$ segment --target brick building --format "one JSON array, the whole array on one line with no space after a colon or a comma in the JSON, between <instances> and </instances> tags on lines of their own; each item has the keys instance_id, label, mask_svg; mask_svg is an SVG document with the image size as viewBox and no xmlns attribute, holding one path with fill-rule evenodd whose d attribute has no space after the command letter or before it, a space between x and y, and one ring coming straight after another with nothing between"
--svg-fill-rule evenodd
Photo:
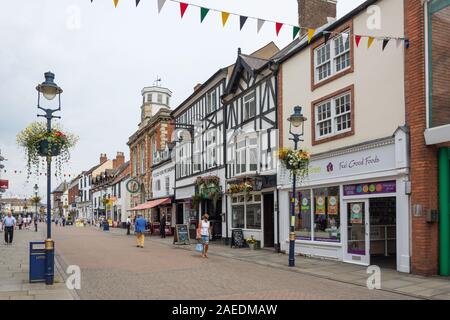
<instances>
[{"instance_id":1,"label":"brick building","mask_svg":"<svg viewBox=\"0 0 450 320\"><path fill-rule=\"evenodd\" d=\"M406 51L405 70L406 111L407 123L410 129L411 142L410 147L412 193L411 197L412 213L412 258L411 265L413 273L428 275L440 274L449 275L450 271L449 250L449 183L450 109L450 44L448 40L450 29L450 1L446 0L416 1L404 0L405 20L405 33L410 41L410 48Z\"/></svg>"}]
</instances>

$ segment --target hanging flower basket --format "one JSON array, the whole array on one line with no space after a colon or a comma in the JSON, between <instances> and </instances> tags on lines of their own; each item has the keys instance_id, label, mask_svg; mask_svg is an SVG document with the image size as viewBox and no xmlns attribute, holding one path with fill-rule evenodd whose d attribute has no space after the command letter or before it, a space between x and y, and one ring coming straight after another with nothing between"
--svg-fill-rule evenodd
<instances>
[{"instance_id":1,"label":"hanging flower basket","mask_svg":"<svg viewBox=\"0 0 450 320\"><path fill-rule=\"evenodd\" d=\"M28 173L28 178L31 174L33 169L35 169L35 173L39 175L40 163L40 157L47 157L47 161L53 161L52 158L54 158L56 169L56 175L61 175L62 169L62 164L66 162L70 159L70 155L69 150L74 147L78 139L75 135L61 131L61 127L57 125L49 131L47 129L46 122L35 122L31 124L17 135L17 143L20 147L24 148L27 161Z\"/></svg>"},{"instance_id":2,"label":"hanging flower basket","mask_svg":"<svg viewBox=\"0 0 450 320\"><path fill-rule=\"evenodd\" d=\"M283 148L279 150L278 155L279 158L287 169L293 174L297 175L298 177L303 178L308 175L308 171L310 159L310 154L303 150L295 150L288 148Z\"/></svg>"}]
</instances>

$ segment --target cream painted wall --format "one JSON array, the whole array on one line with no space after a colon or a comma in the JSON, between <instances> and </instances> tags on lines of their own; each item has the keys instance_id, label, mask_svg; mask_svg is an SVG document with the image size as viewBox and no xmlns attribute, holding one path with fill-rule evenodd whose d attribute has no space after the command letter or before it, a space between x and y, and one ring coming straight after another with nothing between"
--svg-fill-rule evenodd
<instances>
[{"instance_id":1,"label":"cream painted wall","mask_svg":"<svg viewBox=\"0 0 450 320\"><path fill-rule=\"evenodd\" d=\"M92 176L93 178L100 174L106 170L108 169L112 169L113 167L113 162L112 160L108 160L105 162L92 172Z\"/></svg>"},{"instance_id":2,"label":"cream painted wall","mask_svg":"<svg viewBox=\"0 0 450 320\"><path fill-rule=\"evenodd\" d=\"M324 152L338 148L392 135L399 125L405 125L404 68L404 47L397 48L395 41L391 41L383 53L380 41L375 40L371 48L367 50L367 38L362 38L358 49L354 44L354 72L342 77L311 91L310 52L309 47L283 63L283 126L285 130L283 140L284 146L293 146L289 138L289 124L286 120L293 111L293 107L297 105L303 106L303 113L309 119L305 125L305 140L302 144L309 151L314 154ZM355 86L355 135L314 146L311 143L311 102L331 94L352 84ZM354 18L354 34L404 37L403 8L403 1L382 0L377 4L381 10L381 30L369 30L367 26L368 12L363 12Z\"/></svg>"}]
</instances>

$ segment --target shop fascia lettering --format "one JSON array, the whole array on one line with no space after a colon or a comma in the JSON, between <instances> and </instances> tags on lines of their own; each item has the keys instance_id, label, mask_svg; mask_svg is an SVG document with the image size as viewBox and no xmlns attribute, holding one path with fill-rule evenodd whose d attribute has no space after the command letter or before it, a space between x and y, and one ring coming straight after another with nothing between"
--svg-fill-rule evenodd
<instances>
[{"instance_id":1,"label":"shop fascia lettering","mask_svg":"<svg viewBox=\"0 0 450 320\"><path fill-rule=\"evenodd\" d=\"M344 169L349 168L349 169L360 166L367 166L374 165L380 163L381 160L379 159L378 155L374 155L376 156L370 156L364 157L361 159L356 160L344 161L339 162L339 167L341 170Z\"/></svg>"}]
</instances>

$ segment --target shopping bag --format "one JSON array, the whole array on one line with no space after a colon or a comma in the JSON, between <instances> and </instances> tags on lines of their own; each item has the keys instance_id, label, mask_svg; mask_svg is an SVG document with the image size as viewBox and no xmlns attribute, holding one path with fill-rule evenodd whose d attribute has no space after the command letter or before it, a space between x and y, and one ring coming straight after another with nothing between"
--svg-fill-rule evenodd
<instances>
[{"instance_id":1,"label":"shopping bag","mask_svg":"<svg viewBox=\"0 0 450 320\"><path fill-rule=\"evenodd\" d=\"M197 243L196 246L196 250L197 252L201 252L202 254L203 250L203 244L201 243Z\"/></svg>"}]
</instances>

